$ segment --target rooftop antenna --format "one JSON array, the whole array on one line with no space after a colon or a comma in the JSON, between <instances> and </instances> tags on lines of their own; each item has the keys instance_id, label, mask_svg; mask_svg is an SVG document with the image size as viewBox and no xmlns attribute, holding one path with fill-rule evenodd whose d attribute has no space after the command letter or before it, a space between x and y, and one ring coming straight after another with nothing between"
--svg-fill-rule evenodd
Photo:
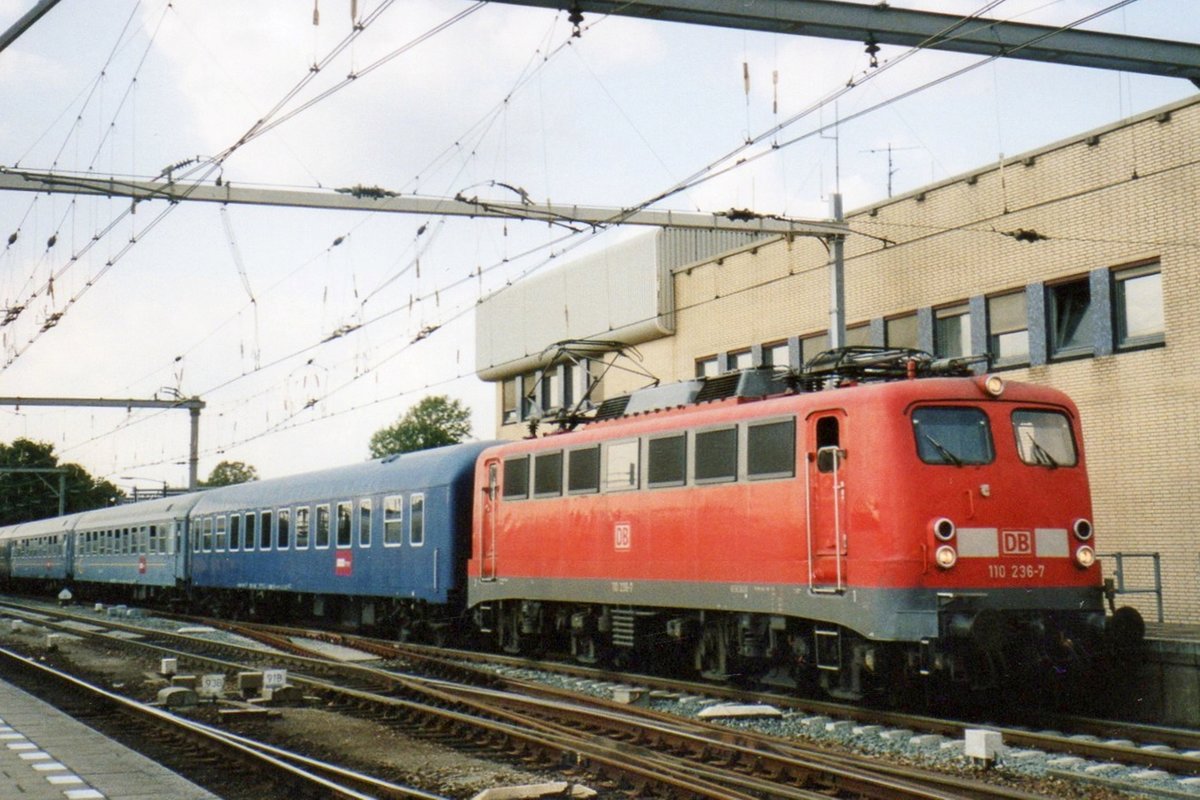
<instances>
[{"instance_id":1,"label":"rooftop antenna","mask_svg":"<svg viewBox=\"0 0 1200 800\"><path fill-rule=\"evenodd\" d=\"M868 149L860 152L873 153L881 153L886 152L887 156L887 195L889 199L893 196L893 177L899 170L893 166L893 152L897 151L923 149L917 146L911 146L895 147L889 142L885 148Z\"/></svg>"}]
</instances>

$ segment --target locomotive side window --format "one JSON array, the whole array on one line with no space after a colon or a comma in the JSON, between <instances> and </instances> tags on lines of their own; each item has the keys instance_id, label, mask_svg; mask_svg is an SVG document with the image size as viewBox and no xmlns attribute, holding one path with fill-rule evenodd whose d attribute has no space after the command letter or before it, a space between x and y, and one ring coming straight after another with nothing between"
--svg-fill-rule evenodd
<instances>
[{"instance_id":1,"label":"locomotive side window","mask_svg":"<svg viewBox=\"0 0 1200 800\"><path fill-rule=\"evenodd\" d=\"M686 478L686 436L681 434L650 439L647 444L647 485L653 488L684 485Z\"/></svg>"},{"instance_id":2,"label":"locomotive side window","mask_svg":"<svg viewBox=\"0 0 1200 800\"><path fill-rule=\"evenodd\" d=\"M508 500L523 499L529 496L529 456L522 456L504 460L503 498Z\"/></svg>"},{"instance_id":3,"label":"locomotive side window","mask_svg":"<svg viewBox=\"0 0 1200 800\"><path fill-rule=\"evenodd\" d=\"M995 457L987 415L979 408L955 407L925 407L914 410L912 415L914 432L919 456L927 464L950 464L956 466L991 463Z\"/></svg>"},{"instance_id":4,"label":"locomotive side window","mask_svg":"<svg viewBox=\"0 0 1200 800\"><path fill-rule=\"evenodd\" d=\"M286 550L290 545L291 530L290 521L290 510L286 508L282 508L278 510L277 530L277 550Z\"/></svg>"},{"instance_id":5,"label":"locomotive side window","mask_svg":"<svg viewBox=\"0 0 1200 800\"><path fill-rule=\"evenodd\" d=\"M747 429L747 471L749 479L795 477L795 419L751 425Z\"/></svg>"},{"instance_id":6,"label":"locomotive side window","mask_svg":"<svg viewBox=\"0 0 1200 800\"><path fill-rule=\"evenodd\" d=\"M600 461L600 450L599 446L568 451L568 492L573 493L593 493L599 491Z\"/></svg>"},{"instance_id":7,"label":"locomotive side window","mask_svg":"<svg viewBox=\"0 0 1200 800\"><path fill-rule=\"evenodd\" d=\"M411 496L410 505L410 532L409 541L411 546L422 546L424 542L424 494L415 493Z\"/></svg>"},{"instance_id":8,"label":"locomotive side window","mask_svg":"<svg viewBox=\"0 0 1200 800\"><path fill-rule=\"evenodd\" d=\"M295 510L295 549L307 549L309 545L309 526L310 510L308 507L297 507Z\"/></svg>"},{"instance_id":9,"label":"locomotive side window","mask_svg":"<svg viewBox=\"0 0 1200 800\"><path fill-rule=\"evenodd\" d=\"M1025 409L1012 412L1012 419L1018 452L1023 462L1027 464L1051 467L1076 466L1077 454L1069 421L1064 414L1057 412Z\"/></svg>"},{"instance_id":10,"label":"locomotive side window","mask_svg":"<svg viewBox=\"0 0 1200 800\"><path fill-rule=\"evenodd\" d=\"M398 546L402 544L403 530L403 496L389 496L384 498L384 517L383 521L384 529L384 546Z\"/></svg>"},{"instance_id":11,"label":"locomotive side window","mask_svg":"<svg viewBox=\"0 0 1200 800\"><path fill-rule=\"evenodd\" d=\"M359 545L362 547L370 547L372 536L372 501L369 499L359 499Z\"/></svg>"},{"instance_id":12,"label":"locomotive side window","mask_svg":"<svg viewBox=\"0 0 1200 800\"><path fill-rule=\"evenodd\" d=\"M606 461L604 487L606 491L621 491L639 488L639 443L637 439L633 440L607 443L605 447L605 455Z\"/></svg>"},{"instance_id":13,"label":"locomotive side window","mask_svg":"<svg viewBox=\"0 0 1200 800\"><path fill-rule=\"evenodd\" d=\"M315 548L328 548L330 543L330 504L323 504L316 507L316 523Z\"/></svg>"},{"instance_id":14,"label":"locomotive side window","mask_svg":"<svg viewBox=\"0 0 1200 800\"><path fill-rule=\"evenodd\" d=\"M352 503L347 501L337 503L337 523L336 546L340 548L346 548L351 546L352 542L351 528L352 520Z\"/></svg>"},{"instance_id":15,"label":"locomotive side window","mask_svg":"<svg viewBox=\"0 0 1200 800\"><path fill-rule=\"evenodd\" d=\"M259 551L269 551L272 537L272 525L273 515L271 510L263 510L260 514L259 541Z\"/></svg>"},{"instance_id":16,"label":"locomotive side window","mask_svg":"<svg viewBox=\"0 0 1200 800\"><path fill-rule=\"evenodd\" d=\"M561 451L534 455L534 497L541 497L558 496L562 494L563 458Z\"/></svg>"},{"instance_id":17,"label":"locomotive side window","mask_svg":"<svg viewBox=\"0 0 1200 800\"><path fill-rule=\"evenodd\" d=\"M694 475L697 483L723 482L737 480L737 428L728 428L697 432L695 436L695 460Z\"/></svg>"}]
</instances>

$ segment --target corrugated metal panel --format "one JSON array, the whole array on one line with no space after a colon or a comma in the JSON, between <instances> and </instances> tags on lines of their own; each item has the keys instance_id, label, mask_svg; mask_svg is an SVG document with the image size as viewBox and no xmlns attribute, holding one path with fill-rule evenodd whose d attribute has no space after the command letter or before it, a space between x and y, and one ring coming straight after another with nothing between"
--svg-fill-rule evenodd
<instances>
[{"instance_id":1,"label":"corrugated metal panel","mask_svg":"<svg viewBox=\"0 0 1200 800\"><path fill-rule=\"evenodd\" d=\"M674 299L672 270L763 240L764 235L738 232L679 229L665 229L641 235L500 290L479 303L476 315L476 370L484 380L498 380L544 366L543 351L556 342L571 339L603 339L635 344L674 334Z\"/></svg>"}]
</instances>

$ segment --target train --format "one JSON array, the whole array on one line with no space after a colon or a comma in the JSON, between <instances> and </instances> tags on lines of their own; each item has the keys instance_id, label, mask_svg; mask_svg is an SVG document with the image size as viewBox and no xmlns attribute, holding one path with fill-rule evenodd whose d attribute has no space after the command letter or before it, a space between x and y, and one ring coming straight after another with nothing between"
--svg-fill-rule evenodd
<instances>
[{"instance_id":1,"label":"train","mask_svg":"<svg viewBox=\"0 0 1200 800\"><path fill-rule=\"evenodd\" d=\"M0 528L0 578L12 585L175 603L241 619L317 618L423 641L472 643L515 654L562 652L583 663L649 666L719 679L763 682L854 700L948 687L986 693L1002 686L1077 686L1138 647L1145 629L1137 610L1117 607L1098 560L1079 413L1059 390L976 372L967 360L940 361L918 351L845 348L823 354L799 371L758 368L652 387L603 401L588 417L522 440L466 443L285 478L263 480Z\"/></svg>"}]
</instances>

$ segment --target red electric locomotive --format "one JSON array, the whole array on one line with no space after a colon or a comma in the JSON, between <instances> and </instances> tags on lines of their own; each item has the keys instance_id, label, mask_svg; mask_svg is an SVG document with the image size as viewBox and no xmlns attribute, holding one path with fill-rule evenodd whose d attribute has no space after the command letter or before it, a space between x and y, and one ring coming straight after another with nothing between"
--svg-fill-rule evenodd
<instances>
[{"instance_id":1,"label":"red electric locomotive","mask_svg":"<svg viewBox=\"0 0 1200 800\"><path fill-rule=\"evenodd\" d=\"M1078 411L1063 392L988 376L934 377L940 364L912 351L835 350L799 376L756 370L650 389L603 403L595 420L580 429L486 449L477 462L472 557L468 566L468 600L480 628L510 653L560 645L584 662L653 660L688 666L707 676L741 676L792 683L849 698L945 678L975 689L1070 674L1103 647L1106 624L1104 584L1094 550L1091 506ZM1137 637L1141 619L1123 608L1119 627Z\"/></svg>"}]
</instances>

